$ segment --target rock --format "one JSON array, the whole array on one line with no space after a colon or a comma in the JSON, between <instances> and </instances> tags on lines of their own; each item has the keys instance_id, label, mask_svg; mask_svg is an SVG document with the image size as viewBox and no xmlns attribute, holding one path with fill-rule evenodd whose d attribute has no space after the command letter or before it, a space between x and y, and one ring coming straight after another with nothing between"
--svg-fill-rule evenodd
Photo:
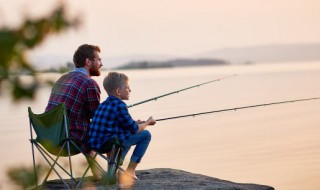
<instances>
[{"instance_id":1,"label":"rock","mask_svg":"<svg viewBox=\"0 0 320 190\"><path fill-rule=\"evenodd\" d=\"M184 171L172 169L162 168L157 169L143 170L137 171L137 177L140 179L135 183L134 190L148 190L152 189L175 190L179 189L198 190L263 190L274 190L274 188L269 186L264 185L241 183L235 183L230 181L222 180L215 178L199 174L195 174ZM81 189L95 189L99 190L108 189L119 189L118 185L109 186L105 186L98 182L92 182L91 177L86 177L86 181ZM67 189L64 185L61 180L52 180L47 183L45 189ZM72 180L68 179L66 183L72 187L74 184Z\"/></svg>"}]
</instances>

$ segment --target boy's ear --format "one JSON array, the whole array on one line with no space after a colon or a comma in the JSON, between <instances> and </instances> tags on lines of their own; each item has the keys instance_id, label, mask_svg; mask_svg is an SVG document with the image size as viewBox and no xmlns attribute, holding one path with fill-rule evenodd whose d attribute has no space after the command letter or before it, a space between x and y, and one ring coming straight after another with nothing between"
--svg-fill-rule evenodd
<instances>
[{"instance_id":1,"label":"boy's ear","mask_svg":"<svg viewBox=\"0 0 320 190\"><path fill-rule=\"evenodd\" d=\"M117 88L115 92L117 96L120 96L120 88Z\"/></svg>"}]
</instances>

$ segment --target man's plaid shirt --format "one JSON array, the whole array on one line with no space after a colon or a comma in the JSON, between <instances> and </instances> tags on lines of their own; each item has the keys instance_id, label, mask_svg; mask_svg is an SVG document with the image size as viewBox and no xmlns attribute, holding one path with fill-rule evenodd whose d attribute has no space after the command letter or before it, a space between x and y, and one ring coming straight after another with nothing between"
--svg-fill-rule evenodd
<instances>
[{"instance_id":1,"label":"man's plaid shirt","mask_svg":"<svg viewBox=\"0 0 320 190\"><path fill-rule=\"evenodd\" d=\"M64 75L54 84L49 100L46 110L47 112L56 106L61 103L65 103L67 110L68 117L69 123L69 134L81 143L82 148L85 152L89 152L87 148L83 146L88 140L88 132L90 121L94 113L100 102L100 89L97 83L92 79L88 75L84 68L76 68L75 70Z\"/></svg>"},{"instance_id":2,"label":"man's plaid shirt","mask_svg":"<svg viewBox=\"0 0 320 190\"><path fill-rule=\"evenodd\" d=\"M95 150L99 150L103 144L113 136L117 136L121 143L126 140L132 135L138 131L138 124L133 120L128 111L127 106L123 101L113 96L109 96L103 103L101 103L95 112L90 125L89 136L89 144L91 148Z\"/></svg>"}]
</instances>

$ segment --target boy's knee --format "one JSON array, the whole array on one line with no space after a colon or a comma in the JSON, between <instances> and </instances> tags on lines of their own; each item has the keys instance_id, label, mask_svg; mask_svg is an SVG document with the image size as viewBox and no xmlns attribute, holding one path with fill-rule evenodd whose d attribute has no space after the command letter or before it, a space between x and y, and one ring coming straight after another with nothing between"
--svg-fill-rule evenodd
<instances>
[{"instance_id":1,"label":"boy's knee","mask_svg":"<svg viewBox=\"0 0 320 190\"><path fill-rule=\"evenodd\" d=\"M143 130L142 132L143 132L146 140L147 138L150 142L152 136L150 132L147 130Z\"/></svg>"}]
</instances>

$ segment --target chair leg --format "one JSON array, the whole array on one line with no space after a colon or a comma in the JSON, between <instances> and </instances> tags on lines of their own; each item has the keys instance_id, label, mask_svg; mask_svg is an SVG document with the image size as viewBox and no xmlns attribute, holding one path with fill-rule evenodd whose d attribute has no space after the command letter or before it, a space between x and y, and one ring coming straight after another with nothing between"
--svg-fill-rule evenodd
<instances>
[{"instance_id":1,"label":"chair leg","mask_svg":"<svg viewBox=\"0 0 320 190\"><path fill-rule=\"evenodd\" d=\"M70 177L76 182L78 181L74 178L73 179L71 175L67 170L66 172L66 168L65 170L63 166L61 166L58 162L54 163L62 170ZM52 162L55 162L55 159L50 156L43 148L41 148L42 147L38 145L36 146L40 152L40 148L41 150L46 156L48 156Z\"/></svg>"},{"instance_id":2,"label":"chair leg","mask_svg":"<svg viewBox=\"0 0 320 190\"><path fill-rule=\"evenodd\" d=\"M91 166L88 166L85 171L81 178L76 187L76 189L79 189L81 186L84 180L85 176L87 173L90 167Z\"/></svg>"},{"instance_id":3,"label":"chair leg","mask_svg":"<svg viewBox=\"0 0 320 190\"><path fill-rule=\"evenodd\" d=\"M121 150L118 146L116 149L115 147L115 152L112 159L111 158L112 164L112 171L110 171L114 173L112 174L115 174L117 170L119 164L120 158L120 152Z\"/></svg>"},{"instance_id":4,"label":"chair leg","mask_svg":"<svg viewBox=\"0 0 320 190\"><path fill-rule=\"evenodd\" d=\"M138 180L139 180L139 179L129 173L125 172L127 171L125 170L121 167L119 165L119 159L117 163L115 166L116 166L116 170L113 171L115 172L110 172L111 174L113 173L115 174L117 170L121 170L120 171L125 173L132 177L133 179ZM106 156L100 153L96 153L100 156L105 160L108 161L108 169L110 164L110 167L112 162L110 158L111 156L111 155L110 153L110 157L106 157ZM107 176L109 175L103 175L102 183L107 184ZM118 158L122 157L121 156L121 148L119 148L120 151L118 153ZM109 171L113 170L111 169L109 170L107 171Z\"/></svg>"},{"instance_id":5,"label":"chair leg","mask_svg":"<svg viewBox=\"0 0 320 190\"><path fill-rule=\"evenodd\" d=\"M87 158L88 163L88 167L86 169L79 182L77 186L76 185L76 189L80 188L84 180L84 178L86 175L90 167L97 167L102 173L103 171L103 170L101 166L95 161L96 156L97 158L97 153L91 158ZM89 163L90 162L92 163Z\"/></svg>"},{"instance_id":6,"label":"chair leg","mask_svg":"<svg viewBox=\"0 0 320 190\"><path fill-rule=\"evenodd\" d=\"M117 146L113 145L112 148L109 160L108 161L108 166L107 175L104 177L103 182L104 184L108 185L112 185L116 183L116 172L118 168L118 159L120 151L120 147L115 147Z\"/></svg>"},{"instance_id":7,"label":"chair leg","mask_svg":"<svg viewBox=\"0 0 320 190\"><path fill-rule=\"evenodd\" d=\"M78 180L77 185L75 189L79 189L83 183L85 179L85 177L87 174L90 168L94 165L94 167L97 167L99 171L103 174L105 173L103 169L95 159L96 158L98 154L96 153L93 157L89 156L90 157L86 157L88 164L88 165L85 171L80 179ZM75 147L76 147L77 150L81 151L80 147L72 140L69 142Z\"/></svg>"},{"instance_id":8,"label":"chair leg","mask_svg":"<svg viewBox=\"0 0 320 190\"><path fill-rule=\"evenodd\" d=\"M38 187L38 179L36 167L35 162L34 148L34 144L33 144L32 140L30 140L32 149L33 164L34 171L34 175L35 179L36 187Z\"/></svg>"},{"instance_id":9,"label":"chair leg","mask_svg":"<svg viewBox=\"0 0 320 190\"><path fill-rule=\"evenodd\" d=\"M52 171L53 170L56 174L62 181L67 188L70 189L72 189L69 186L59 174L55 168L54 167L56 163L57 165L57 160L58 160L60 156L57 156L57 157L52 164L51 162L50 162L46 156L45 156L40 147L36 146L40 153L46 161L50 167L50 168L45 178L39 188L39 189L43 189L42 188L47 180L49 176ZM60 151L58 155L60 155L61 151Z\"/></svg>"},{"instance_id":10,"label":"chair leg","mask_svg":"<svg viewBox=\"0 0 320 190\"><path fill-rule=\"evenodd\" d=\"M68 156L69 154L68 158L69 156L69 163L70 169L71 179L74 179L73 174L72 165L71 158L70 147L70 143L68 139L66 143L67 143Z\"/></svg>"}]
</instances>

